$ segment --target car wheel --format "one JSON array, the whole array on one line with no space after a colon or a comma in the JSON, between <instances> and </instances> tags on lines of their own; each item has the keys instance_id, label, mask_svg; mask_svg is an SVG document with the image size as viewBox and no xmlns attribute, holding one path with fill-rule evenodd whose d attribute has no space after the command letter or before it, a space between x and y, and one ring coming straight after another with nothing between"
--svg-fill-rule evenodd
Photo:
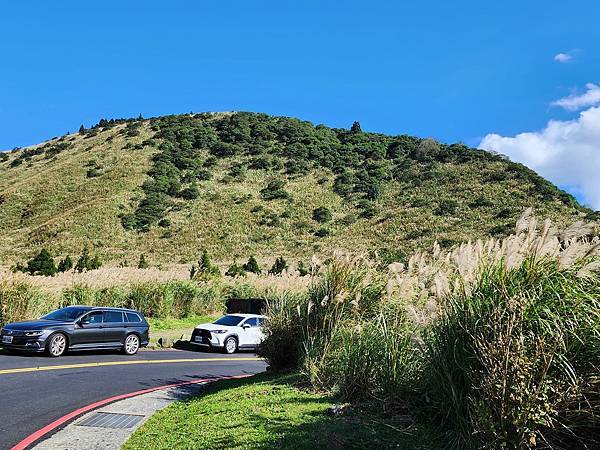
<instances>
[{"instance_id":1,"label":"car wheel","mask_svg":"<svg viewBox=\"0 0 600 450\"><path fill-rule=\"evenodd\" d=\"M67 339L65 335L61 333L57 333L52 336L49 341L47 345L46 349L48 356L53 357L60 357L66 352L67 348Z\"/></svg>"},{"instance_id":2,"label":"car wheel","mask_svg":"<svg viewBox=\"0 0 600 450\"><path fill-rule=\"evenodd\" d=\"M135 355L138 351L140 347L140 340L138 336L134 334L129 334L125 339L125 341L123 347L123 352L127 355Z\"/></svg>"},{"instance_id":3,"label":"car wheel","mask_svg":"<svg viewBox=\"0 0 600 450\"><path fill-rule=\"evenodd\" d=\"M224 347L223 348L225 353L230 354L236 353L238 344L236 338L232 336L232 337L227 338L224 343Z\"/></svg>"}]
</instances>

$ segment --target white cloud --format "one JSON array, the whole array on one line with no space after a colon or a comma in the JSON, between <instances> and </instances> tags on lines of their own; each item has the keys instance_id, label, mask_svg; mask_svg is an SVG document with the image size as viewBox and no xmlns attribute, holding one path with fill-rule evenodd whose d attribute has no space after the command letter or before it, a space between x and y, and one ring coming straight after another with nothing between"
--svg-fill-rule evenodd
<instances>
[{"instance_id":1,"label":"white cloud","mask_svg":"<svg viewBox=\"0 0 600 450\"><path fill-rule=\"evenodd\" d=\"M568 186L573 190L582 194L586 202L593 208L600 210L600 107L592 107L580 113L578 119L567 121L550 120L544 129L534 132L527 132L519 134L514 137L506 137L495 134L489 134L483 138L478 147L488 150L497 152L508 156L511 160L523 163L557 185Z\"/></svg>"},{"instance_id":2,"label":"white cloud","mask_svg":"<svg viewBox=\"0 0 600 450\"><path fill-rule=\"evenodd\" d=\"M569 53L559 53L554 56L554 60L561 63L565 63L573 59L573 56Z\"/></svg>"},{"instance_id":3,"label":"white cloud","mask_svg":"<svg viewBox=\"0 0 600 450\"><path fill-rule=\"evenodd\" d=\"M600 86L592 83L587 83L586 86L587 91L582 94L573 94L552 102L552 105L561 107L570 111L574 111L588 107L595 106L600 104Z\"/></svg>"},{"instance_id":4,"label":"white cloud","mask_svg":"<svg viewBox=\"0 0 600 450\"><path fill-rule=\"evenodd\" d=\"M575 49L572 49L567 52L563 52L559 53L554 56L554 61L561 63L567 63L574 60L576 56L582 52L582 50L578 48L573 48Z\"/></svg>"}]
</instances>

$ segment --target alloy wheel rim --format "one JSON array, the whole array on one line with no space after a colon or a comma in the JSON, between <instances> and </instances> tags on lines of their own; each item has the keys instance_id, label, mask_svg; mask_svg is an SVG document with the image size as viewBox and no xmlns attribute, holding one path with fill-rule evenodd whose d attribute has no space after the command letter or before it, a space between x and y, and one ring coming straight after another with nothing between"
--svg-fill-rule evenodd
<instances>
[{"instance_id":1,"label":"alloy wheel rim","mask_svg":"<svg viewBox=\"0 0 600 450\"><path fill-rule=\"evenodd\" d=\"M51 347L50 350L52 354L56 356L61 355L64 351L66 345L66 341L63 335L58 335L53 338L53 339L51 343Z\"/></svg>"},{"instance_id":2,"label":"alloy wheel rim","mask_svg":"<svg viewBox=\"0 0 600 450\"><path fill-rule=\"evenodd\" d=\"M235 340L233 339L229 339L227 342L226 347L228 352L231 353L235 350Z\"/></svg>"},{"instance_id":3,"label":"alloy wheel rim","mask_svg":"<svg viewBox=\"0 0 600 450\"><path fill-rule=\"evenodd\" d=\"M126 351L129 353L134 353L138 350L139 344L138 340L136 336L129 336L126 341Z\"/></svg>"}]
</instances>

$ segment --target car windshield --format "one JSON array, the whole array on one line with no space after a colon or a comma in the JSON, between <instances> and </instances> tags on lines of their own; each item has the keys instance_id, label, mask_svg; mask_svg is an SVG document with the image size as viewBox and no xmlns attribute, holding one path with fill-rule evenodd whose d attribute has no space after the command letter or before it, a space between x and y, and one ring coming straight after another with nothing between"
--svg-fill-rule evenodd
<instances>
[{"instance_id":1,"label":"car windshield","mask_svg":"<svg viewBox=\"0 0 600 450\"><path fill-rule=\"evenodd\" d=\"M239 316L231 315L226 315L215 321L214 324L228 326L237 326L244 318Z\"/></svg>"},{"instance_id":2,"label":"car windshield","mask_svg":"<svg viewBox=\"0 0 600 450\"><path fill-rule=\"evenodd\" d=\"M88 308L67 307L52 312L42 317L42 319L48 320L59 321L74 321L89 310Z\"/></svg>"}]
</instances>

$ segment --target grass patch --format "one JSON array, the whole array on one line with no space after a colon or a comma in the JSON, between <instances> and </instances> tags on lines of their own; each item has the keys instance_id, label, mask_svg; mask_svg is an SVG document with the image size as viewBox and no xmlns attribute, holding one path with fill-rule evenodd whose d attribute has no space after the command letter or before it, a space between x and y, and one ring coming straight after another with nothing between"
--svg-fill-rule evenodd
<instances>
[{"instance_id":1,"label":"grass patch","mask_svg":"<svg viewBox=\"0 0 600 450\"><path fill-rule=\"evenodd\" d=\"M147 318L150 325L150 347L157 346L158 340L162 338L163 346L170 346L174 341L182 338L187 339L191 338L191 333L194 328L201 323L212 322L218 318L215 316L195 315L180 319L170 318Z\"/></svg>"},{"instance_id":2,"label":"grass patch","mask_svg":"<svg viewBox=\"0 0 600 450\"><path fill-rule=\"evenodd\" d=\"M223 449L271 448L288 449L347 448L428 448L431 441L425 438L425 430L414 430L405 416L386 417L384 412L369 406L354 406L346 413L333 417L327 414L327 410L337 402L334 397L305 391L298 387L299 376L294 374L281 375L264 372L249 379L227 380L210 385L200 396L176 403L157 413L133 435L123 449L192 449L200 448Z\"/></svg>"}]
</instances>

